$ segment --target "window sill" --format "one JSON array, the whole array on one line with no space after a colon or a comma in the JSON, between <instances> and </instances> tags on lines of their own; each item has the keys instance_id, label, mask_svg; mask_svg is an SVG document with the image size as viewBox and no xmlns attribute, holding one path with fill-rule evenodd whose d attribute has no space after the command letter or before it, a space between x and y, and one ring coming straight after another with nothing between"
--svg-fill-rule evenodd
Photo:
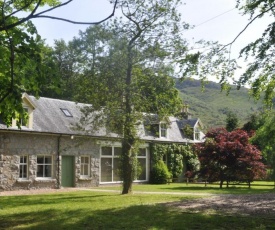
<instances>
[{"instance_id":1,"label":"window sill","mask_svg":"<svg viewBox=\"0 0 275 230\"><path fill-rule=\"evenodd\" d=\"M93 179L90 177L80 177L79 180L85 181L89 181Z\"/></svg>"},{"instance_id":2,"label":"window sill","mask_svg":"<svg viewBox=\"0 0 275 230\"><path fill-rule=\"evenodd\" d=\"M17 179L17 182L20 183L31 183L32 181L28 179Z\"/></svg>"},{"instance_id":3,"label":"window sill","mask_svg":"<svg viewBox=\"0 0 275 230\"><path fill-rule=\"evenodd\" d=\"M56 182L56 179L46 178L36 178L35 181L38 182L46 182L47 183Z\"/></svg>"}]
</instances>

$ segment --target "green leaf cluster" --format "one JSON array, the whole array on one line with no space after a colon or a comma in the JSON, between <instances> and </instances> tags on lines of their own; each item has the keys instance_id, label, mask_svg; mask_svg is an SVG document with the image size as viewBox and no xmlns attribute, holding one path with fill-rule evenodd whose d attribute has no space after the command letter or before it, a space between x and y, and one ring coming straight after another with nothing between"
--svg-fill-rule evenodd
<instances>
[{"instance_id":1,"label":"green leaf cluster","mask_svg":"<svg viewBox=\"0 0 275 230\"><path fill-rule=\"evenodd\" d=\"M168 168L169 172L171 172L173 178L178 178L183 175L186 171L190 171L194 172L198 169L199 165L199 162L197 157L194 153L192 149L192 146L188 145L176 144L153 144L151 150L151 154L153 163L155 163L161 160L165 160L166 163Z\"/></svg>"},{"instance_id":2,"label":"green leaf cluster","mask_svg":"<svg viewBox=\"0 0 275 230\"><path fill-rule=\"evenodd\" d=\"M152 170L150 176L150 183L155 184L166 184L169 179L170 177L171 179L171 173L169 172L167 167L165 163L161 160L160 160L156 162L155 163L152 168Z\"/></svg>"}]
</instances>

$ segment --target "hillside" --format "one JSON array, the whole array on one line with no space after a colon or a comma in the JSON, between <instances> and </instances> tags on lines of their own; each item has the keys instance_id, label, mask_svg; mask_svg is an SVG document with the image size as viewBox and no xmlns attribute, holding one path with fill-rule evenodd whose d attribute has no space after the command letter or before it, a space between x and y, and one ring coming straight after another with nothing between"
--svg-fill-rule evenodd
<instances>
[{"instance_id":1,"label":"hillside","mask_svg":"<svg viewBox=\"0 0 275 230\"><path fill-rule=\"evenodd\" d=\"M235 86L231 86L233 87L228 96L226 92L222 92L219 83L210 82L206 84L204 90L202 90L201 81L192 79L187 79L182 82L178 81L176 83L176 88L180 91L180 95L184 102L189 103L189 110L193 117L199 117L207 129L214 127L218 127L225 126L226 122L225 121L227 112L231 111L237 115L241 125L246 122L249 116L263 107L260 101L255 103L254 99L249 97L248 90L244 88L237 90Z\"/></svg>"}]
</instances>

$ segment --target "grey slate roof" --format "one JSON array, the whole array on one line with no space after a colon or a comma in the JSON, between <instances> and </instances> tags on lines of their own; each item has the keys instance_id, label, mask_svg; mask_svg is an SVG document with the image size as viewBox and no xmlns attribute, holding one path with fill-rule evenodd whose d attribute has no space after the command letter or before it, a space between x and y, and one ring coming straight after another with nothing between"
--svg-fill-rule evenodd
<instances>
[{"instance_id":1,"label":"grey slate roof","mask_svg":"<svg viewBox=\"0 0 275 230\"><path fill-rule=\"evenodd\" d=\"M8 127L4 124L0 122L0 130L19 131L31 132L46 133L54 134L75 135L88 135L84 131L80 131L75 129L75 124L79 122L82 114L80 109L87 105L81 103L77 103L63 100L41 97L38 99L32 96L29 96L35 106L33 122L33 126L32 130L22 126L22 131L17 128ZM138 131L140 138L146 141L173 142L177 142L184 143L188 142L191 143L192 141L187 139L184 135L182 131L183 126L187 124L193 127L196 125L199 119L180 120L174 117L169 117L170 124L168 127L168 138L163 138L155 137L147 133L143 124L139 124ZM103 129L96 132L93 136L100 137L106 137L107 135ZM65 116L61 109L67 109L72 115L72 117ZM118 135L114 134L108 134L109 137L118 137Z\"/></svg>"}]
</instances>

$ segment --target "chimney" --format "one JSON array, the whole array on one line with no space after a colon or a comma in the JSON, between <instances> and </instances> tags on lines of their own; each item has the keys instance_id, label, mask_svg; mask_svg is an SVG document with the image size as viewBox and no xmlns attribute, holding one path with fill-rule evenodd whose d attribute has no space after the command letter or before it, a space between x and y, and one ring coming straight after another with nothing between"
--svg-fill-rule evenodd
<instances>
[{"instance_id":1,"label":"chimney","mask_svg":"<svg viewBox=\"0 0 275 230\"><path fill-rule=\"evenodd\" d=\"M181 112L183 119L191 119L191 113L189 111L189 105L187 103L183 103L183 108L182 106Z\"/></svg>"}]
</instances>

